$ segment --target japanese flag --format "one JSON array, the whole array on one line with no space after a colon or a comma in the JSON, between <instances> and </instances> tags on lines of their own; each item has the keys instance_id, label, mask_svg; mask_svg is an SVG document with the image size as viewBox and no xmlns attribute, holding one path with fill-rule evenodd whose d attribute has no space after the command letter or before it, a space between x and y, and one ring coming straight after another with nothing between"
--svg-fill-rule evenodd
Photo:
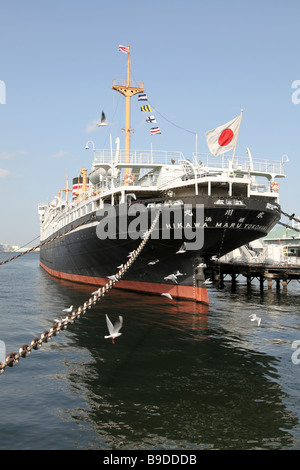
<instances>
[{"instance_id":1,"label":"japanese flag","mask_svg":"<svg viewBox=\"0 0 300 470\"><path fill-rule=\"evenodd\" d=\"M212 155L216 156L227 151L232 149L236 147L238 136L241 121L242 113L239 116L223 125L216 128L207 132L206 135L207 144Z\"/></svg>"}]
</instances>

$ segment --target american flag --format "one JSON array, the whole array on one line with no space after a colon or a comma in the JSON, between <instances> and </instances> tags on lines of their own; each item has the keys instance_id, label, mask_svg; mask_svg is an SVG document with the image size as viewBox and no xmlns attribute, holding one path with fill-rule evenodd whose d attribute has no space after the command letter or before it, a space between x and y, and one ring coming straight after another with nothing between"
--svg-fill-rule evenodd
<instances>
[{"instance_id":1,"label":"american flag","mask_svg":"<svg viewBox=\"0 0 300 470\"><path fill-rule=\"evenodd\" d=\"M121 51L125 53L128 53L129 52L129 48L121 45L119 45L119 51Z\"/></svg>"},{"instance_id":2,"label":"american flag","mask_svg":"<svg viewBox=\"0 0 300 470\"><path fill-rule=\"evenodd\" d=\"M159 127L154 127L156 128L151 128L150 131L151 134L161 134L161 131Z\"/></svg>"}]
</instances>

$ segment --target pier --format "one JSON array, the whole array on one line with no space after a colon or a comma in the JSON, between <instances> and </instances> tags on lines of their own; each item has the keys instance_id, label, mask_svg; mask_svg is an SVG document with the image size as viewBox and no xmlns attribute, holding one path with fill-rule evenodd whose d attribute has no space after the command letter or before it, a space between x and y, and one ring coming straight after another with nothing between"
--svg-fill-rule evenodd
<instances>
[{"instance_id":1,"label":"pier","mask_svg":"<svg viewBox=\"0 0 300 470\"><path fill-rule=\"evenodd\" d=\"M218 283L221 289L224 285L224 280L227 275L231 277L232 287L235 287L238 275L246 277L247 286L250 287L253 280L258 278L261 291L263 291L266 285L269 291L275 286L277 290L287 291L288 284L293 280L300 282L300 258L295 256L291 257L285 256L275 256L270 258L270 253L274 254L274 250L267 249L260 253L259 255L246 246L244 246L226 255L219 259L212 259L205 269L205 276Z\"/></svg>"},{"instance_id":2,"label":"pier","mask_svg":"<svg viewBox=\"0 0 300 470\"><path fill-rule=\"evenodd\" d=\"M244 262L236 263L230 263L219 261L217 261L213 264L208 266L205 270L206 276L215 281L217 281L220 288L224 287L224 279L227 275L231 276L232 287L235 287L237 276L241 275L245 277L247 281L247 286L251 286L253 279L258 279L260 284L261 291L263 291L265 284L267 284L267 288L271 290L274 284L278 290L282 289L285 293L287 290L287 286L291 280L295 280L300 281L300 265L275 265L263 263L259 263L257 264Z\"/></svg>"}]
</instances>

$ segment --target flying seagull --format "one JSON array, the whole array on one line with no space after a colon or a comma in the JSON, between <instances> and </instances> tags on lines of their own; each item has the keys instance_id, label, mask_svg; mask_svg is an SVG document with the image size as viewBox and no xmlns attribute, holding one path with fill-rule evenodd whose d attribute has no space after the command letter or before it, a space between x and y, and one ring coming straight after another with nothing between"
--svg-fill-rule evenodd
<instances>
[{"instance_id":1,"label":"flying seagull","mask_svg":"<svg viewBox=\"0 0 300 470\"><path fill-rule=\"evenodd\" d=\"M149 266L154 265L159 262L158 258L157 260L149 262L148 264Z\"/></svg>"},{"instance_id":2,"label":"flying seagull","mask_svg":"<svg viewBox=\"0 0 300 470\"><path fill-rule=\"evenodd\" d=\"M117 279L116 275L110 275L112 276L108 276L106 277L115 282L119 281L118 280L118 277Z\"/></svg>"},{"instance_id":3,"label":"flying seagull","mask_svg":"<svg viewBox=\"0 0 300 470\"><path fill-rule=\"evenodd\" d=\"M161 295L166 297L170 299L171 300L173 300L173 297L168 293L162 293Z\"/></svg>"},{"instance_id":4,"label":"flying seagull","mask_svg":"<svg viewBox=\"0 0 300 470\"><path fill-rule=\"evenodd\" d=\"M115 325L112 324L109 318L106 313L106 321L109 332L109 335L104 336L105 339L110 338L112 339L112 343L114 344L114 338L115 338L121 335L123 333L118 333L121 328L123 324L123 317L121 316L119 316L119 320L115 323Z\"/></svg>"},{"instance_id":5,"label":"flying seagull","mask_svg":"<svg viewBox=\"0 0 300 470\"><path fill-rule=\"evenodd\" d=\"M177 277L177 276L181 276L184 274L182 273L178 270L177 271L174 275Z\"/></svg>"},{"instance_id":6,"label":"flying seagull","mask_svg":"<svg viewBox=\"0 0 300 470\"><path fill-rule=\"evenodd\" d=\"M186 252L186 244L185 241L181 247L180 247L179 251L176 252L176 254L181 254Z\"/></svg>"},{"instance_id":7,"label":"flying seagull","mask_svg":"<svg viewBox=\"0 0 300 470\"><path fill-rule=\"evenodd\" d=\"M98 124L98 127L102 126L106 126L108 125L106 121L105 113L102 111L101 120L100 124Z\"/></svg>"},{"instance_id":8,"label":"flying seagull","mask_svg":"<svg viewBox=\"0 0 300 470\"><path fill-rule=\"evenodd\" d=\"M62 311L67 313L71 313L73 309L73 305L72 304L69 308L65 309L62 310Z\"/></svg>"},{"instance_id":9,"label":"flying seagull","mask_svg":"<svg viewBox=\"0 0 300 470\"><path fill-rule=\"evenodd\" d=\"M90 295L100 295L101 293L101 286L99 289L91 293L93 294Z\"/></svg>"},{"instance_id":10,"label":"flying seagull","mask_svg":"<svg viewBox=\"0 0 300 470\"><path fill-rule=\"evenodd\" d=\"M259 317L255 314L252 314L248 316L251 317L251 321L255 321L256 320L258 324L258 326L259 326L261 322L261 318Z\"/></svg>"},{"instance_id":11,"label":"flying seagull","mask_svg":"<svg viewBox=\"0 0 300 470\"><path fill-rule=\"evenodd\" d=\"M164 280L171 280L172 282L177 284L178 283L177 280L176 275L172 274L169 275L165 277L164 276Z\"/></svg>"}]
</instances>

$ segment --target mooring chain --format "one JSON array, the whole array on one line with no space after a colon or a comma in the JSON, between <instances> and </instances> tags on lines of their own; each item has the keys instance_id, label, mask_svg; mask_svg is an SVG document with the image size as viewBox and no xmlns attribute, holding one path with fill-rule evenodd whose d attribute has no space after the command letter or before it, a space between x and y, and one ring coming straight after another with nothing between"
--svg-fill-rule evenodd
<instances>
[{"instance_id":1,"label":"mooring chain","mask_svg":"<svg viewBox=\"0 0 300 470\"><path fill-rule=\"evenodd\" d=\"M286 213L280 209L281 214L282 214L287 217L291 220L296 220L294 221L300 222L299 218L295 217L295 213L294 213L290 215Z\"/></svg>"},{"instance_id":2,"label":"mooring chain","mask_svg":"<svg viewBox=\"0 0 300 470\"><path fill-rule=\"evenodd\" d=\"M72 310L63 320L56 320L50 329L41 333L40 337L36 337L31 341L30 345L25 344L20 347L18 353L13 352L7 355L5 361L0 364L0 374L2 374L7 366L11 367L18 363L20 357L24 358L30 355L32 349L36 350L40 348L44 342L45 343L51 340L52 336L56 336L60 331L66 329L68 325L73 323L75 319L79 319L89 309L99 301L115 284L117 282L121 279L139 255L142 250L149 239L160 216L160 212L159 210L149 230L145 233L142 241L136 250L131 253L128 260L119 270L116 274L110 277L110 279L105 286L101 287L93 293L91 297L74 311Z\"/></svg>"},{"instance_id":3,"label":"mooring chain","mask_svg":"<svg viewBox=\"0 0 300 470\"><path fill-rule=\"evenodd\" d=\"M300 232L300 229L298 229L289 225L283 223L279 221L278 224L283 226L294 231Z\"/></svg>"},{"instance_id":4,"label":"mooring chain","mask_svg":"<svg viewBox=\"0 0 300 470\"><path fill-rule=\"evenodd\" d=\"M88 219L75 226L72 227L66 231L62 233L57 235L46 241L41 243L40 244L29 249L23 252L19 253L13 257L1 262L0 261L0 266L5 264L29 253L36 250L41 247L63 236L84 225L88 223L92 220L94 220L94 215Z\"/></svg>"},{"instance_id":5,"label":"mooring chain","mask_svg":"<svg viewBox=\"0 0 300 470\"><path fill-rule=\"evenodd\" d=\"M295 218L295 213L294 213L290 215L280 209L280 213L285 216L289 218L289 220L293 220L297 222L298 222L299 225L300 219L296 217ZM284 223L279 221L278 224L284 226L286 228L293 230L297 232L300 232L300 229L296 228Z\"/></svg>"}]
</instances>

